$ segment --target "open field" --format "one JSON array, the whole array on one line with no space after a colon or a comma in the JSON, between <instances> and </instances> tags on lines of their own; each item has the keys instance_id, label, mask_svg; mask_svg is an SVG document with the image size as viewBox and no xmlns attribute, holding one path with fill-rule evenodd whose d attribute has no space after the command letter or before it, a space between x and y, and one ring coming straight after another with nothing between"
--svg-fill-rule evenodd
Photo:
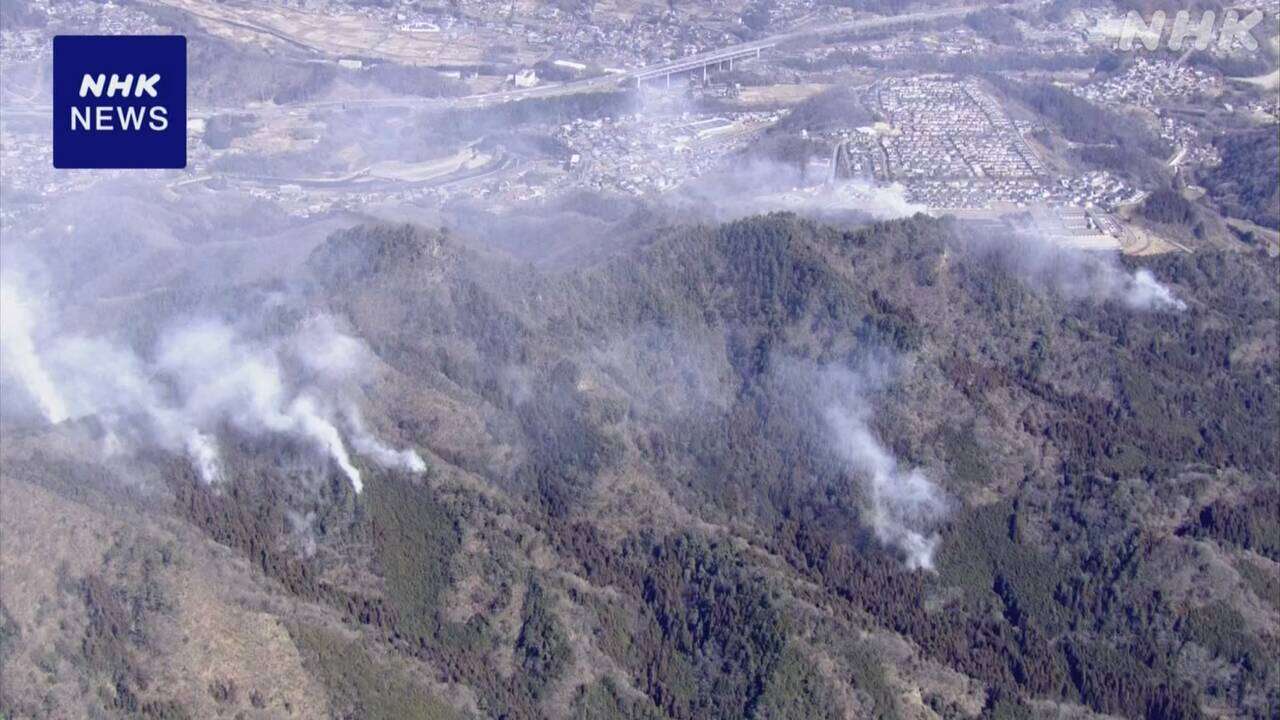
<instances>
[{"instance_id":1,"label":"open field","mask_svg":"<svg viewBox=\"0 0 1280 720\"><path fill-rule=\"evenodd\" d=\"M280 6L266 7L234 6L197 0L156 0L185 12L198 19L212 32L232 40L244 42L281 42L328 56L355 56L378 57L410 65L441 65L474 63L482 60L484 49L496 39L456 33L414 31L378 25L363 16L352 14L313 13Z\"/></svg>"},{"instance_id":2,"label":"open field","mask_svg":"<svg viewBox=\"0 0 1280 720\"><path fill-rule=\"evenodd\" d=\"M763 86L754 86L743 88L736 100L743 105L750 106L760 106L789 105L800 102L816 95L828 89L830 85L815 83L808 84L783 84Z\"/></svg>"}]
</instances>

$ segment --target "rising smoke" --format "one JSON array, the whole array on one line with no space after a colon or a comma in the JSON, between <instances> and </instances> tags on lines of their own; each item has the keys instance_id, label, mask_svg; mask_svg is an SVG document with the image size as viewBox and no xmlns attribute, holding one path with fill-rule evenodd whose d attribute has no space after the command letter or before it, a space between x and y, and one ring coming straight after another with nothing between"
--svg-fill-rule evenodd
<instances>
[{"instance_id":1,"label":"rising smoke","mask_svg":"<svg viewBox=\"0 0 1280 720\"><path fill-rule=\"evenodd\" d=\"M1149 269L1142 268L1131 271L1123 265L1117 253L1101 251L1088 251L1064 246L1042 237L1029 228L1019 228L1013 234L995 237L971 237L967 247L984 260L1003 267L1028 284L1043 288L1071 301L1117 302L1134 311L1181 312L1188 307L1170 289L1158 281Z\"/></svg>"},{"instance_id":2,"label":"rising smoke","mask_svg":"<svg viewBox=\"0 0 1280 720\"><path fill-rule=\"evenodd\" d=\"M910 201L906 198L905 187L899 183L879 184L857 179L843 179L757 198L761 208L758 212L769 210L791 211L812 216L818 219L838 219L845 214L861 214L876 220L885 220L901 218L927 212L927 207Z\"/></svg>"},{"instance_id":3,"label":"rising smoke","mask_svg":"<svg viewBox=\"0 0 1280 720\"><path fill-rule=\"evenodd\" d=\"M1163 310L1182 311L1186 309L1186 303L1175 297L1172 291L1166 286L1160 283L1148 269L1142 268L1125 278L1122 283L1121 297L1128 307L1143 310Z\"/></svg>"},{"instance_id":4,"label":"rising smoke","mask_svg":"<svg viewBox=\"0 0 1280 720\"><path fill-rule=\"evenodd\" d=\"M27 301L16 280L2 276L0 283L0 355L3 369L27 390L41 412L50 422L57 423L67 419L66 407L53 382L41 363L35 349L32 334L39 320L35 317L35 308Z\"/></svg>"},{"instance_id":5,"label":"rising smoke","mask_svg":"<svg viewBox=\"0 0 1280 720\"><path fill-rule=\"evenodd\" d=\"M939 542L936 527L948 511L949 503L942 489L931 480L924 469L902 465L878 438L872 427L873 414L872 395L884 388L894 371L895 362L881 358L868 360L855 370L829 368L818 371L815 396L823 409L821 413L829 439L837 455L860 484L865 496L866 519L878 541L900 553L908 569L933 570L933 558Z\"/></svg>"},{"instance_id":6,"label":"rising smoke","mask_svg":"<svg viewBox=\"0 0 1280 720\"><path fill-rule=\"evenodd\" d=\"M703 216L717 222L726 222L773 211L795 212L821 221L884 220L906 217L927 211L926 207L907 200L904 187L900 183L878 184L859 179L806 179L796 165L765 158L739 159L716 172L687 183L669 201L685 215Z\"/></svg>"},{"instance_id":7,"label":"rising smoke","mask_svg":"<svg viewBox=\"0 0 1280 720\"><path fill-rule=\"evenodd\" d=\"M53 424L76 418L95 417L105 426L104 452L120 452L127 448L156 447L185 454L205 482L214 483L222 477L222 461L217 439L220 428L229 427L254 436L274 434L300 439L339 467L358 493L364 484L340 427L345 428L353 450L381 465L416 472L425 471L425 463L415 451L389 448L368 430L352 398L354 383L368 370L371 355L361 342L340 332L331 318L319 315L279 339L250 339L225 321L208 319L175 323L161 333L149 357L110 339L60 331L57 320L43 315L16 278L7 275L0 281L3 297L4 372L32 398L44 419Z\"/></svg>"}]
</instances>

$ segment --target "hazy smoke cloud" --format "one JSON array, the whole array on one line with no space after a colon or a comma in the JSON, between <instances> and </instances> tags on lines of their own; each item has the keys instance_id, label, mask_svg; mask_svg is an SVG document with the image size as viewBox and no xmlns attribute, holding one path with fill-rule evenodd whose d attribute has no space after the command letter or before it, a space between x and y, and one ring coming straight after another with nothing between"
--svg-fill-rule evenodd
<instances>
[{"instance_id":1,"label":"hazy smoke cloud","mask_svg":"<svg viewBox=\"0 0 1280 720\"><path fill-rule=\"evenodd\" d=\"M841 180L759 198L765 205L760 211L781 210L821 216L844 213L861 213L879 220L902 218L927 211L926 206L910 202L906 199L904 186L899 183L880 185L861 180Z\"/></svg>"},{"instance_id":2,"label":"hazy smoke cloud","mask_svg":"<svg viewBox=\"0 0 1280 720\"><path fill-rule=\"evenodd\" d=\"M268 432L303 437L328 456L342 469L358 493L362 488L362 479L359 471L353 464L339 432L309 388L291 393L281 361L282 349L271 347L254 347L240 340L231 327L209 320L175 330L162 341L156 364L157 369L172 380L183 400L182 415L199 427L209 427L225 420L242 430L252 433ZM334 332L332 344L339 345L351 340ZM295 338L282 348L285 352L300 345Z\"/></svg>"},{"instance_id":3,"label":"hazy smoke cloud","mask_svg":"<svg viewBox=\"0 0 1280 720\"><path fill-rule=\"evenodd\" d=\"M322 315L310 319L289 339L288 346L289 353L298 359L311 376L323 382L346 382L358 380L374 357L362 342L339 331L332 317Z\"/></svg>"},{"instance_id":4,"label":"hazy smoke cloud","mask_svg":"<svg viewBox=\"0 0 1280 720\"><path fill-rule=\"evenodd\" d=\"M215 440L211 437L194 430L188 437L185 449L203 480L208 483L216 482L221 476L218 463L218 453Z\"/></svg>"},{"instance_id":5,"label":"hazy smoke cloud","mask_svg":"<svg viewBox=\"0 0 1280 720\"><path fill-rule=\"evenodd\" d=\"M856 372L827 370L818 386L826 406L823 415L835 450L859 479L867 496L869 523L879 541L901 552L909 569L933 570L933 558L939 539L934 527L948 511L948 502L942 490L932 482L921 468L903 467L880 441L871 428L872 410L868 395L884 384L888 371L886 363L868 363Z\"/></svg>"},{"instance_id":6,"label":"hazy smoke cloud","mask_svg":"<svg viewBox=\"0 0 1280 720\"><path fill-rule=\"evenodd\" d=\"M396 450L384 444L374 435L366 430L361 416L354 406L347 410L346 417L352 433L352 443L357 452L370 457L385 467L402 469L414 473L420 473L426 471L426 464L417 452L410 449Z\"/></svg>"},{"instance_id":7,"label":"hazy smoke cloud","mask_svg":"<svg viewBox=\"0 0 1280 720\"><path fill-rule=\"evenodd\" d=\"M349 396L349 385L368 368L369 351L357 340L338 331L331 318L317 316L293 334L277 340L249 340L226 323L216 320L188 321L161 334L152 360L110 340L49 331L37 334L36 311L17 284L6 278L3 284L5 370L32 396L46 420L55 424L64 420L97 415L108 430L106 450L119 450L123 444L154 445L187 455L206 483L221 478L221 455L216 439L218 430L226 425L252 435L277 434L303 439L340 467L358 493L363 489L362 477L349 452L339 425L347 427L354 450L385 466L421 473L426 465L414 451L390 449L369 432ZM46 321L42 328L56 328L56 323Z\"/></svg>"},{"instance_id":8,"label":"hazy smoke cloud","mask_svg":"<svg viewBox=\"0 0 1280 720\"><path fill-rule=\"evenodd\" d=\"M33 335L37 322L34 309L26 300L15 277L0 277L0 331L0 356L6 373L11 373L28 391L44 416L52 422L60 422L67 418L67 411L63 400L36 353Z\"/></svg>"},{"instance_id":9,"label":"hazy smoke cloud","mask_svg":"<svg viewBox=\"0 0 1280 720\"><path fill-rule=\"evenodd\" d=\"M286 509L284 514L291 527L305 557L311 557L315 555L317 548L317 542L314 528L315 512L301 513Z\"/></svg>"},{"instance_id":10,"label":"hazy smoke cloud","mask_svg":"<svg viewBox=\"0 0 1280 720\"><path fill-rule=\"evenodd\" d=\"M1148 269L1140 269L1131 272L1124 267L1116 253L1083 250L1063 246L1043 238L1025 227L1004 238L972 238L976 250L1008 268L1027 283L1045 288L1068 299L1096 302L1119 302L1134 310L1179 312L1186 309L1186 304L1175 296L1171 289L1159 282Z\"/></svg>"},{"instance_id":11,"label":"hazy smoke cloud","mask_svg":"<svg viewBox=\"0 0 1280 720\"><path fill-rule=\"evenodd\" d=\"M1186 303L1176 298L1170 289L1157 281L1152 273L1145 268L1138 270L1128 278L1122 297L1126 304L1136 309L1182 311L1186 309Z\"/></svg>"},{"instance_id":12,"label":"hazy smoke cloud","mask_svg":"<svg viewBox=\"0 0 1280 720\"><path fill-rule=\"evenodd\" d=\"M840 219L851 215L880 220L907 217L926 210L925 206L909 202L905 196L905 188L899 183L884 185L853 179L832 180L828 177L806 178L796 165L759 158L734 163L718 172L685 184L669 201L687 212L704 213L714 220L722 222L774 211L790 211L821 219Z\"/></svg>"},{"instance_id":13,"label":"hazy smoke cloud","mask_svg":"<svg viewBox=\"0 0 1280 720\"><path fill-rule=\"evenodd\" d=\"M1186 309L1185 303L1175 297L1172 291L1155 279L1154 275L1147 269L1139 269L1131 273L1122 267L1114 256L1099 256L1091 257L1087 255L1073 263L1068 263L1057 269L1057 273L1078 273L1073 277L1061 277L1056 280L1057 286L1065 288L1071 294L1101 301L1117 301L1134 310L1179 312Z\"/></svg>"}]
</instances>

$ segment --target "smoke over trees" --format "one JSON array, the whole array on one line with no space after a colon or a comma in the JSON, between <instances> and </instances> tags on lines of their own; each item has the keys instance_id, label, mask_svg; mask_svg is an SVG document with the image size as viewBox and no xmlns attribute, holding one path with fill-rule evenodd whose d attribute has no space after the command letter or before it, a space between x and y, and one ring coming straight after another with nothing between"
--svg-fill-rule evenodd
<instances>
[{"instance_id":1,"label":"smoke over trees","mask_svg":"<svg viewBox=\"0 0 1280 720\"><path fill-rule=\"evenodd\" d=\"M975 689L930 689L937 703L969 710L1060 702L1121 715L1196 714L1196 697L1178 653L1190 641L1232 664L1232 688L1259 708L1270 676L1243 668L1270 657L1231 630L1227 611L1187 609L1180 596L1161 594L1193 542L1270 553L1266 520L1249 507L1272 508L1274 418L1250 410L1277 404L1273 268L1224 252L1138 261L1057 249L1028 236L969 237L963 224L920 216L853 227L831 226L780 213L721 224L661 226L578 262L536 266L476 248L462 228L445 232L406 225L360 224L299 248L275 278L249 273L187 293L123 292L118 278L105 298L156 306L126 332L109 333L77 307L93 294L41 294L4 280L26 315L4 314L5 398L22 397L29 410L17 466L27 478L39 451L66 458L75 434L106 440L161 471L154 501L242 558L317 616L292 616L291 635L337 708L422 707L456 694L479 713L536 716L552 702L580 711L723 718L779 713L895 716L903 680L883 667L948 667ZM337 672L334 658L370 658L409 706L371 700L372 678ZM129 679L109 695L124 702L146 691ZM1227 603L1226 584L1205 583L1212 603ZM108 593L93 592L93 606L114 614ZM1231 468L1228 478L1204 478L1205 466ZM597 209L598 217L629 217L627 207ZM1100 644L1094 626L1123 645Z\"/></svg>"}]
</instances>

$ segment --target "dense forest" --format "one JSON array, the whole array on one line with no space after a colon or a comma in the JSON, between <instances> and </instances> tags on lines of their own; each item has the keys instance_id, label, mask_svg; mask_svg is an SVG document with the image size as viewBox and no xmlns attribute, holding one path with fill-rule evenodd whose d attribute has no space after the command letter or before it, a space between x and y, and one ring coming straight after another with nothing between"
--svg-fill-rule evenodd
<instances>
[{"instance_id":1,"label":"dense forest","mask_svg":"<svg viewBox=\"0 0 1280 720\"><path fill-rule=\"evenodd\" d=\"M1225 214L1250 220L1266 228L1280 228L1280 178L1275 170L1280 164L1280 129L1273 125L1252 131L1223 133L1215 142L1222 155L1222 163L1205 174L1204 183L1212 195L1222 206Z\"/></svg>"},{"instance_id":2,"label":"dense forest","mask_svg":"<svg viewBox=\"0 0 1280 720\"><path fill-rule=\"evenodd\" d=\"M239 552L291 596L334 613L355 635L336 632L306 614L290 619L289 632L335 707L354 717L456 716L448 697L387 669L407 664L466 691L484 717L542 717L555 705L583 718L913 717L906 690L941 717L1032 717L1055 711L1146 718L1199 718L1228 707L1235 716L1269 718L1277 702L1275 627L1280 493L1277 489L1276 261L1217 251L1158 258L1148 268L1185 306L1138 307L1100 285L1078 293L1078 275L1124 277L1135 269L1118 261L1069 257L1029 265L1026 245L967 237L963 225L921 217L848 231L774 214L723 225L667 228L642 244L572 270L543 270L472 250L451 233L404 226L366 225L332 235L307 262L313 301L348 321L392 372L380 400L398 433L430 458L422 479L370 468L360 496L337 478L310 492L283 481L255 441L243 441L231 489L210 489L178 461L169 469L175 509L219 543ZM947 497L929 569L914 569L872 516L875 489L830 436L831 408L852 408L899 466L921 468ZM105 580L84 585L86 663L116 679L105 706L163 718L166 707L145 707L138 638L113 629L164 610L129 610L133 591ZM285 512L309 512L317 551L301 556L293 548ZM388 675L349 674L341 668L372 662Z\"/></svg>"}]
</instances>

